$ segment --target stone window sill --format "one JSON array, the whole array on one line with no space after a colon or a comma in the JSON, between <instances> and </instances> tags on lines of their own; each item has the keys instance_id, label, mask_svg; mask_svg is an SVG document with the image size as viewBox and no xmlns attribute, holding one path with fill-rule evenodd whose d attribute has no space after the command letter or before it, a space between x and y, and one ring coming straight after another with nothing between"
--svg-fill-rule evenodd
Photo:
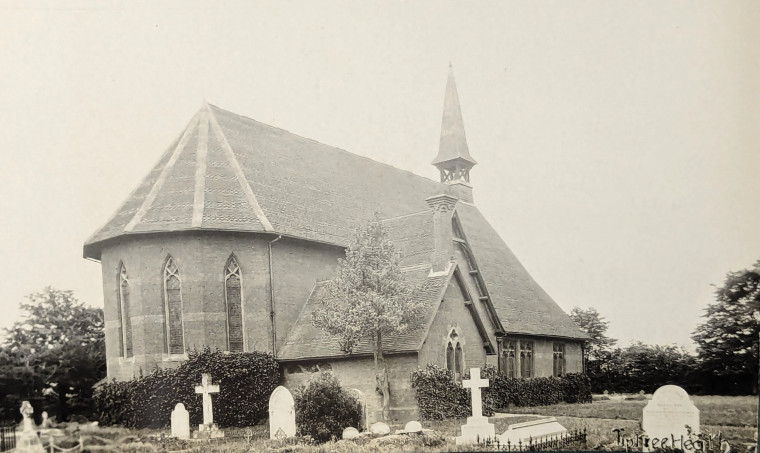
<instances>
[{"instance_id":1,"label":"stone window sill","mask_svg":"<svg viewBox=\"0 0 760 453\"><path fill-rule=\"evenodd\" d=\"M171 355L164 354L162 358L162 361L166 362L179 361L184 361L188 360L188 355L186 354L169 354Z\"/></svg>"}]
</instances>

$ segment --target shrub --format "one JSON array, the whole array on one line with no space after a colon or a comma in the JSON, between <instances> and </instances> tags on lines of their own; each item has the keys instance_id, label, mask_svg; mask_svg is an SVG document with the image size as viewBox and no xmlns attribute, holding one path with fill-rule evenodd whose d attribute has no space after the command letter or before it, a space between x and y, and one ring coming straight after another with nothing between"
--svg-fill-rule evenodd
<instances>
[{"instance_id":1,"label":"shrub","mask_svg":"<svg viewBox=\"0 0 760 453\"><path fill-rule=\"evenodd\" d=\"M453 377L450 371L434 365L427 365L426 369L418 369L411 374L411 384L415 390L420 416L424 420L442 420L448 418L461 418L470 415L471 411L469 403L470 399L467 390L453 382Z\"/></svg>"},{"instance_id":2,"label":"shrub","mask_svg":"<svg viewBox=\"0 0 760 453\"><path fill-rule=\"evenodd\" d=\"M351 426L358 428L361 415L361 408L358 400L341 387L337 378L329 372L323 372L314 377L306 386L298 386L294 393L296 420L300 435L307 435L319 442L329 441L334 436L339 439L344 428Z\"/></svg>"},{"instance_id":3,"label":"shrub","mask_svg":"<svg viewBox=\"0 0 760 453\"><path fill-rule=\"evenodd\" d=\"M489 380L489 387L482 389L483 413L487 416L493 415L495 409L505 408L511 405L518 406L535 406L556 404L561 402L576 403L584 403L591 402L591 385L587 376L580 374L569 374L563 377L513 378L508 377L491 366L481 369L481 377ZM412 386L416 391L416 396L421 418L428 420L438 420L450 417L463 417L471 415L470 394L460 384L453 382L451 372L429 364L424 370L417 370L412 373ZM462 378L469 379L469 371Z\"/></svg>"},{"instance_id":4,"label":"shrub","mask_svg":"<svg viewBox=\"0 0 760 453\"><path fill-rule=\"evenodd\" d=\"M257 352L234 354L206 349L201 352L191 351L187 360L174 370L157 370L146 376L129 381L108 383L97 388L94 396L97 416L102 425L120 424L132 428L161 428L169 425L171 412L177 403L183 403L190 414L191 425L202 423L202 398L193 390L201 381L202 372L211 374L214 383L220 384L220 392L212 397L215 422L226 427L254 425L267 415L268 397L279 382L279 369L276 361L268 354Z\"/></svg>"}]
</instances>

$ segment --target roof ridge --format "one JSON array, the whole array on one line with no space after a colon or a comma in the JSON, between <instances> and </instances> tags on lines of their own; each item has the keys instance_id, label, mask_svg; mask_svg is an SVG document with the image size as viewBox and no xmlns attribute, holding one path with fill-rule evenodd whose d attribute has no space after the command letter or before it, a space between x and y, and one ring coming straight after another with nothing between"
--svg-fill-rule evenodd
<instances>
[{"instance_id":1,"label":"roof ridge","mask_svg":"<svg viewBox=\"0 0 760 453\"><path fill-rule=\"evenodd\" d=\"M268 124L244 115L239 114L225 109L210 103L208 105L213 108L249 121L251 121L263 126L283 132L299 138L305 140L357 157L368 160L374 163L388 167L400 172L407 173L414 176L431 182L437 184L442 185L442 183L431 178L417 174L411 171L396 167L393 165L373 159L364 155L358 154L336 146L327 144L298 134L290 131L286 129Z\"/></svg>"}]
</instances>

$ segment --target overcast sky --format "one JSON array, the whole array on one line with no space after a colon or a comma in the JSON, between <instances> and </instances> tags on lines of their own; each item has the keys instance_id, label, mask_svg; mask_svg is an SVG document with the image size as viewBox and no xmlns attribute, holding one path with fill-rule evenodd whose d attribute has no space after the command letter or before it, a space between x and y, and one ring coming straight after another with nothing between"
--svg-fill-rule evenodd
<instances>
[{"instance_id":1,"label":"overcast sky","mask_svg":"<svg viewBox=\"0 0 760 453\"><path fill-rule=\"evenodd\" d=\"M222 108L435 179L438 173L429 163L437 152L447 65L453 62L471 155L480 163L471 173L475 202L534 277L564 309L594 306L610 321L610 335L622 340L691 346L690 335L726 272L751 266L760 256L760 26L759 1L640 1L464 2L438 1L328 2L178 2L0 1L0 211L3 236L0 245L0 326L8 326L18 315L17 307L26 295L50 285L71 290L87 304L102 306L100 264L82 259L82 245L132 191L205 100Z\"/></svg>"}]
</instances>

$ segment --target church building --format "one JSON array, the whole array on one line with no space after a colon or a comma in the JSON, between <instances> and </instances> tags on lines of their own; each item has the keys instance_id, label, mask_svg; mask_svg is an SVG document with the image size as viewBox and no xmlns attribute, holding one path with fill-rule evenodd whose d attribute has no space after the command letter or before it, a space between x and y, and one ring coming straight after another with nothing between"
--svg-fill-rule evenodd
<instances>
[{"instance_id":1,"label":"church building","mask_svg":"<svg viewBox=\"0 0 760 453\"><path fill-rule=\"evenodd\" d=\"M408 281L423 288L417 295L427 307L418 322L403 334L383 340L390 379L391 417L402 422L416 417L416 404L409 377L412 370L431 364L449 368L457 381L467 369L491 364L513 377L555 376L583 372L583 341L588 337L534 280L477 208L470 173L477 162L469 152L454 76L450 69L446 87L439 150L431 163L439 169L439 182L290 133L206 103L152 169L107 222L86 241L83 256L102 263L108 379L127 380L160 367L174 367L187 358L187 351L208 346L231 352L267 351L282 364L284 385L292 389L319 371L332 370L346 387L358 390L365 398L370 423L381 418L380 395L376 392L371 343L360 343L350 355L341 351L337 339L312 326L311 315L315 306L328 296L324 283L332 278L351 236L377 212L402 258L402 269Z\"/></svg>"}]
</instances>

